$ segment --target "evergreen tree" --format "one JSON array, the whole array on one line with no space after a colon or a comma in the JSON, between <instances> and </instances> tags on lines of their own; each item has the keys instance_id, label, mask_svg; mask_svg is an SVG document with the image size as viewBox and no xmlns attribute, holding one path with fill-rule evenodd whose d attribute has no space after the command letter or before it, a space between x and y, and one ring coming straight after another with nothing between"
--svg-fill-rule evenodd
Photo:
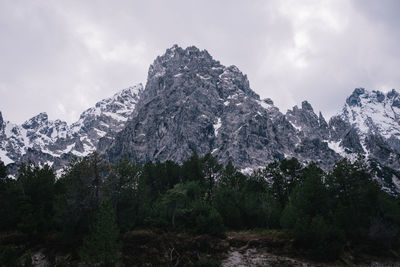
<instances>
[{"instance_id":1,"label":"evergreen tree","mask_svg":"<svg viewBox=\"0 0 400 267\"><path fill-rule=\"evenodd\" d=\"M198 234L208 234L216 236L224 236L224 228L223 219L217 210L205 202L196 201L193 206L192 215L195 219L195 225L192 226Z\"/></svg>"},{"instance_id":2,"label":"evergreen tree","mask_svg":"<svg viewBox=\"0 0 400 267\"><path fill-rule=\"evenodd\" d=\"M101 155L96 151L95 150L87 159L89 165L91 173L91 182L94 190L95 200L96 204L99 205L101 200L100 195L101 187L103 183L105 176L105 172L108 168L108 166L104 160L103 156Z\"/></svg>"},{"instance_id":3,"label":"evergreen tree","mask_svg":"<svg viewBox=\"0 0 400 267\"><path fill-rule=\"evenodd\" d=\"M323 182L324 172L312 161L304 170L304 182L299 188L299 192L292 195L296 198L292 200L296 207L309 216L312 217L319 215L323 215L328 209L328 193L326 188Z\"/></svg>"},{"instance_id":4,"label":"evergreen tree","mask_svg":"<svg viewBox=\"0 0 400 267\"><path fill-rule=\"evenodd\" d=\"M0 179L3 179L7 177L7 168L4 163L0 160Z\"/></svg>"},{"instance_id":5,"label":"evergreen tree","mask_svg":"<svg viewBox=\"0 0 400 267\"><path fill-rule=\"evenodd\" d=\"M53 169L46 164L43 168L41 168L32 164L22 164L19 169L18 182L22 192L22 196L20 200L20 221L19 225L22 230L30 232L43 232L48 230L52 227L53 217L53 202L54 192L55 174Z\"/></svg>"},{"instance_id":6,"label":"evergreen tree","mask_svg":"<svg viewBox=\"0 0 400 267\"><path fill-rule=\"evenodd\" d=\"M264 171L265 178L271 183L271 190L274 197L279 203L282 209L284 208L288 200L289 194L288 185L287 180L282 171L278 162L273 162L268 165Z\"/></svg>"},{"instance_id":7,"label":"evergreen tree","mask_svg":"<svg viewBox=\"0 0 400 267\"><path fill-rule=\"evenodd\" d=\"M171 161L167 161L163 163L157 162L156 163L148 162L143 166L143 172L141 176L140 182L142 187L146 187L149 191L147 196L153 200L163 194L168 190L174 187L180 180L180 169L179 165Z\"/></svg>"},{"instance_id":8,"label":"evergreen tree","mask_svg":"<svg viewBox=\"0 0 400 267\"><path fill-rule=\"evenodd\" d=\"M297 246L307 250L314 257L320 259L334 258L340 253L343 246L343 238L342 232L336 229L329 221L332 221L329 215L328 191L323 183L324 172L314 163L310 163L303 171L303 176L304 182L298 184L291 194L288 203L283 211L281 219L281 224L283 228L291 229L295 239L295 243Z\"/></svg>"},{"instance_id":9,"label":"evergreen tree","mask_svg":"<svg viewBox=\"0 0 400 267\"><path fill-rule=\"evenodd\" d=\"M162 182L161 183L162 192L165 192L170 189L174 187L177 183L181 182L180 170L180 166L174 162L170 160L165 161L167 162L160 163L158 164L159 172L158 170L159 175L158 179Z\"/></svg>"},{"instance_id":10,"label":"evergreen tree","mask_svg":"<svg viewBox=\"0 0 400 267\"><path fill-rule=\"evenodd\" d=\"M0 209L0 231L5 230L10 230L15 228L19 221L19 202L22 196L20 187L17 181L13 179L7 178L7 168L1 160L0 163L0 204L1 202Z\"/></svg>"},{"instance_id":11,"label":"evergreen tree","mask_svg":"<svg viewBox=\"0 0 400 267\"><path fill-rule=\"evenodd\" d=\"M292 157L291 159L284 159L280 162L280 166L279 167L284 177L285 177L287 190L287 195L290 195L291 191L301 182L302 170L302 166L298 160L296 158Z\"/></svg>"},{"instance_id":12,"label":"evergreen tree","mask_svg":"<svg viewBox=\"0 0 400 267\"><path fill-rule=\"evenodd\" d=\"M183 179L183 181L200 181L202 184L204 181L204 175L202 171L201 161L197 153L194 153L191 157L182 164L181 172L181 176Z\"/></svg>"},{"instance_id":13,"label":"evergreen tree","mask_svg":"<svg viewBox=\"0 0 400 267\"><path fill-rule=\"evenodd\" d=\"M208 201L210 202L212 198L215 185L217 180L219 179L221 170L222 169L222 165L218 163L217 159L210 154L212 153L207 153L202 160L202 167L205 178L208 185L207 200Z\"/></svg>"},{"instance_id":14,"label":"evergreen tree","mask_svg":"<svg viewBox=\"0 0 400 267\"><path fill-rule=\"evenodd\" d=\"M180 183L176 185L171 189L167 191L163 198L163 202L165 205L167 210L167 214L169 214L171 220L171 224L174 229L175 227L175 219L178 214L179 216L183 209L185 209L188 204L190 200L188 197L188 191L192 187L197 185L196 182L189 182L185 184L184 183Z\"/></svg>"},{"instance_id":15,"label":"evergreen tree","mask_svg":"<svg viewBox=\"0 0 400 267\"><path fill-rule=\"evenodd\" d=\"M105 199L101 203L97 212L96 213L88 235L84 238L83 245L80 250L80 256L83 262L91 266L118 266L120 262L120 245L118 241L119 231L115 219L114 211L109 200Z\"/></svg>"},{"instance_id":16,"label":"evergreen tree","mask_svg":"<svg viewBox=\"0 0 400 267\"><path fill-rule=\"evenodd\" d=\"M54 204L56 213L55 218L57 225L63 231L65 240L73 242L78 241L88 232L91 218L95 210L97 210L101 198L102 188L108 166L99 154L95 153L80 160L74 159L65 169L65 174L56 182L56 195Z\"/></svg>"},{"instance_id":17,"label":"evergreen tree","mask_svg":"<svg viewBox=\"0 0 400 267\"><path fill-rule=\"evenodd\" d=\"M0 231L5 230L15 230L17 225L20 221L20 207L19 205L22 198L22 192L20 187L17 181L13 179L5 178L0 180L0 204L1 202L0 209Z\"/></svg>"},{"instance_id":18,"label":"evergreen tree","mask_svg":"<svg viewBox=\"0 0 400 267\"><path fill-rule=\"evenodd\" d=\"M245 185L246 180L246 176L237 170L234 166L230 160L222 172L220 181L219 182L218 186L221 187L229 188L235 191L240 191Z\"/></svg>"},{"instance_id":19,"label":"evergreen tree","mask_svg":"<svg viewBox=\"0 0 400 267\"><path fill-rule=\"evenodd\" d=\"M121 160L113 166L113 168L104 185L104 190L107 197L109 197L116 211L116 220L122 232L132 229L136 224L139 200L138 193L139 178L143 169L138 165L125 158Z\"/></svg>"},{"instance_id":20,"label":"evergreen tree","mask_svg":"<svg viewBox=\"0 0 400 267\"><path fill-rule=\"evenodd\" d=\"M353 165L348 159L343 159L337 163L332 171L327 176L326 182L329 194L330 207L334 212L334 218L337 226L345 230L349 239L357 239L364 235L368 230L371 220L371 215L376 214L377 202L377 195L380 190L376 184L372 180L372 176L369 172L365 164L357 160Z\"/></svg>"},{"instance_id":21,"label":"evergreen tree","mask_svg":"<svg viewBox=\"0 0 400 267\"><path fill-rule=\"evenodd\" d=\"M242 229L244 225L243 217L241 213L241 193L232 189L234 188L220 186L216 189L215 196L213 202L214 207L216 208L222 217L226 226L233 229Z\"/></svg>"}]
</instances>

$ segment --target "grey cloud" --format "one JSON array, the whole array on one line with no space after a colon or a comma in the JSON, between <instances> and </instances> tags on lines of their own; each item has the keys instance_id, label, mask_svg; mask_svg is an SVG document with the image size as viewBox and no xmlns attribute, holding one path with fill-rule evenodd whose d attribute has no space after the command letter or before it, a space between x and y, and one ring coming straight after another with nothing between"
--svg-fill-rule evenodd
<instances>
[{"instance_id":1,"label":"grey cloud","mask_svg":"<svg viewBox=\"0 0 400 267\"><path fill-rule=\"evenodd\" d=\"M77 1L15 1L5 0L0 3L0 87L0 109L6 118L19 123L42 111L47 111L51 119L61 118L70 122L74 121L83 110L102 98L112 95L115 91L140 82L146 83L147 69L154 59L175 43L182 46L194 45L207 50L224 65L237 65L249 78L251 87L263 97L271 97L283 111L305 99L309 100L317 110L321 110L328 117L339 110L354 87L362 86L371 89L388 89L399 87L400 77L397 65L400 59L400 53L397 48L399 37L398 1L344 1L340 0L326 1L211 1L178 0L174 1Z\"/></svg>"}]
</instances>

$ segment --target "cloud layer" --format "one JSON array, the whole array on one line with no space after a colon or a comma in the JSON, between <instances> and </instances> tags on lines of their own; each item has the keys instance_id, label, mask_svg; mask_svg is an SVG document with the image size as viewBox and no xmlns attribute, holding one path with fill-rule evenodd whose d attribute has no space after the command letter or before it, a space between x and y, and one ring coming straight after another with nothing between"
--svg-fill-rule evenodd
<instances>
[{"instance_id":1,"label":"cloud layer","mask_svg":"<svg viewBox=\"0 0 400 267\"><path fill-rule=\"evenodd\" d=\"M270 97L283 112L305 99L309 100L316 111L320 110L328 117L341 108L345 99L355 87L386 91L395 88L400 88L400 52L398 48L400 19L400 2L395 0L370 1L364 0L333 0L239 1L185 0L163 1L84 1L80 0L60 1L45 1L1 0L0 5L0 109L6 119L20 123L42 111L47 111L51 120L58 118L71 122L77 120L80 113L101 99L110 96L118 90L140 82L145 83L148 67L155 58L175 43L181 46L195 45L206 50L224 65L237 65L249 78L252 89L264 97Z\"/></svg>"}]
</instances>

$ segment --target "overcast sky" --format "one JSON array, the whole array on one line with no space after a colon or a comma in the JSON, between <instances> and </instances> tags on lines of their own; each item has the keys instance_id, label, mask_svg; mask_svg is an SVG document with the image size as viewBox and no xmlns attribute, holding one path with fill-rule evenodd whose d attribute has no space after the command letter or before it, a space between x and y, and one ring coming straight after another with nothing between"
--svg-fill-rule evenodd
<instances>
[{"instance_id":1,"label":"overcast sky","mask_svg":"<svg viewBox=\"0 0 400 267\"><path fill-rule=\"evenodd\" d=\"M104 98L112 95L119 90L141 82L145 85L148 68L154 59L175 43L183 47L193 45L206 50L224 65L235 65L249 77L251 88L263 98L270 97L283 112L306 99L313 105L315 112L321 110L325 116L329 117L341 109L346 97L357 87L387 91L393 88L400 88L400 1L395 0L357 1L348 0L316 1L255 1L212 0L142 1L71 0L65 1L45 0L0 0L0 110L5 118L19 124L40 112L46 111L52 120L59 118L70 123L76 121L82 111Z\"/></svg>"}]
</instances>

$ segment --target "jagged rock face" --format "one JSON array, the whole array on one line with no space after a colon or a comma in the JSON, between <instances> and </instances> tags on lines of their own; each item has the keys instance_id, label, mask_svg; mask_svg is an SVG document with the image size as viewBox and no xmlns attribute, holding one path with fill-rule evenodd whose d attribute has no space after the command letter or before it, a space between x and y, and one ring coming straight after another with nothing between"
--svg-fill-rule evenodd
<instances>
[{"instance_id":1,"label":"jagged rock face","mask_svg":"<svg viewBox=\"0 0 400 267\"><path fill-rule=\"evenodd\" d=\"M312 139L304 138L300 144L295 148L294 155L297 158L302 162L305 163L315 162L324 169L327 170L331 169L334 165L341 157L336 151L337 150L332 149L327 141L317 138Z\"/></svg>"},{"instance_id":2,"label":"jagged rock face","mask_svg":"<svg viewBox=\"0 0 400 267\"><path fill-rule=\"evenodd\" d=\"M58 120L50 121L46 113L41 113L25 122L21 125L17 125L7 121L4 123L1 116L0 138L0 159L7 164L29 160L41 164L48 163L58 169L64 165L73 156L85 156L97 149L99 140L110 138L123 128L127 120L131 116L136 104L143 89L142 84L137 85L137 86L125 89L117 93L112 97L98 102L95 107L89 109L82 113L79 120L70 126L65 122Z\"/></svg>"},{"instance_id":3,"label":"jagged rock face","mask_svg":"<svg viewBox=\"0 0 400 267\"><path fill-rule=\"evenodd\" d=\"M329 127L322 115L317 116L308 102L303 102L301 109L295 108L284 115L275 107L270 99L260 100L259 96L250 89L248 79L234 66L226 67L211 58L207 51L201 51L194 47L183 49L176 46L166 51L164 56L158 57L150 68L147 84L135 111L135 116L127 123L126 128L119 133L108 151L109 160L115 160L126 155L137 162L173 160L182 162L195 152L201 155L210 152L223 163L230 160L239 168L255 168L263 166L272 161L296 155L302 162L319 161L325 167L331 167L340 157L323 141L329 137Z\"/></svg>"},{"instance_id":4,"label":"jagged rock face","mask_svg":"<svg viewBox=\"0 0 400 267\"><path fill-rule=\"evenodd\" d=\"M98 149L98 144L101 139L112 139L116 133L123 129L127 121L131 116L135 109L137 103L143 90L143 86L140 84L120 91L110 98L108 98L96 103L95 107L88 109L81 114L80 119L71 126L71 136L77 140L74 149L80 153L74 153L79 156L86 155Z\"/></svg>"},{"instance_id":5,"label":"jagged rock face","mask_svg":"<svg viewBox=\"0 0 400 267\"><path fill-rule=\"evenodd\" d=\"M352 94L347 98L342 112L331 118L329 123L331 138L331 147L343 157L348 157L353 158L358 154L362 154L371 162L379 167L375 168L378 182L382 185L383 189L389 192L400 192L399 172L400 166L400 121L399 94L394 89L386 94L379 91L368 91L362 88L356 88Z\"/></svg>"},{"instance_id":6,"label":"jagged rock face","mask_svg":"<svg viewBox=\"0 0 400 267\"><path fill-rule=\"evenodd\" d=\"M298 108L296 105L292 110L287 110L286 117L298 131L303 137L307 137L310 139L319 138L325 140L329 138L329 132L328 125L320 111L319 116L315 114L311 104L306 101L302 101L302 108Z\"/></svg>"},{"instance_id":7,"label":"jagged rock face","mask_svg":"<svg viewBox=\"0 0 400 267\"><path fill-rule=\"evenodd\" d=\"M377 91L370 92L359 87L347 98L343 111L326 122L321 112L317 115L310 104L306 101L283 114L274 105L271 99L262 99L250 89L248 78L235 66L225 67L211 57L207 51L191 47L184 49L174 45L164 55L157 58L149 68L147 84L144 90L141 85L123 90L112 97L99 102L94 107L83 112L79 120L70 126L60 120L50 121L45 113L37 115L20 126L4 121L0 112L0 157L6 164L30 160L40 163L50 163L58 170L74 156L83 157L96 149L105 153L110 161L115 161L126 155L137 162L173 160L181 163L195 152L201 155L211 152L222 163L233 162L237 167L248 170L263 167L271 161L294 156L304 163L314 161L327 171L342 157L355 158L357 154L363 154L376 165L376 169L386 181L380 180L382 186L392 191L400 191L400 172L388 170L400 170L400 96L394 89L387 94Z\"/></svg>"},{"instance_id":8,"label":"jagged rock face","mask_svg":"<svg viewBox=\"0 0 400 267\"><path fill-rule=\"evenodd\" d=\"M376 160L382 164L398 169L400 166L399 162L400 158L399 152L400 136L400 108L397 106L400 99L399 95L394 89L386 94L379 91L368 91L362 88L356 88L350 97L347 98L346 103L341 113L331 119L332 135L336 138L342 139L341 146L348 149L348 154L357 153L365 154L368 158Z\"/></svg>"},{"instance_id":9,"label":"jagged rock face","mask_svg":"<svg viewBox=\"0 0 400 267\"><path fill-rule=\"evenodd\" d=\"M340 116L344 120L357 129L360 136L363 137L369 134L373 134L380 135L386 139L393 137L400 140L400 96L394 89L390 92L386 94L379 91L374 91L370 92L362 88L357 88L349 98L347 98L346 103Z\"/></svg>"},{"instance_id":10,"label":"jagged rock face","mask_svg":"<svg viewBox=\"0 0 400 267\"><path fill-rule=\"evenodd\" d=\"M4 127L3 122L4 124L2 114L0 111L0 131L2 131L3 127Z\"/></svg>"},{"instance_id":11,"label":"jagged rock face","mask_svg":"<svg viewBox=\"0 0 400 267\"><path fill-rule=\"evenodd\" d=\"M137 106L134 117L118 135L109 152L110 159L116 159L124 155L128 156L139 162L144 162L150 160L164 160L171 159L180 162L186 159L194 152L201 154L211 152L223 162L231 160L240 167L257 166L263 166L266 161L281 158L290 152L289 146L293 146L298 141L294 129L274 105L271 100L262 101L257 94L250 89L248 79L235 66L225 67L211 57L207 51L201 51L194 47L183 49L175 46L166 52L164 56L158 57L150 68L147 84L141 99Z\"/></svg>"},{"instance_id":12,"label":"jagged rock face","mask_svg":"<svg viewBox=\"0 0 400 267\"><path fill-rule=\"evenodd\" d=\"M286 118L293 126L297 131L300 141L296 146L292 155L296 157L305 163L312 161L316 162L325 169L331 168L340 157L337 151L331 147L330 127L324 118L321 112L317 116L309 102L303 100L301 108L294 106L292 110L288 110L285 116Z\"/></svg>"},{"instance_id":13,"label":"jagged rock face","mask_svg":"<svg viewBox=\"0 0 400 267\"><path fill-rule=\"evenodd\" d=\"M400 143L395 140L400 130L387 127L396 123L398 94L394 90L386 95L375 91L370 93L364 89L358 89L347 99L343 113L332 118L328 125L321 113L315 114L313 108L307 101L303 102L301 108L295 107L284 115L275 107L270 99L260 100L259 96L250 89L248 79L234 66L226 67L216 61L205 51L201 51L194 47L184 49L174 46L162 56L157 58L149 70L147 85L138 103L132 119L116 137L107 151L108 158L112 161L127 156L138 162L174 160L181 163L194 152L203 155L209 151L223 163L230 160L240 168L256 168L265 165L271 161L293 156L304 162L316 161L327 171L342 157L355 158L357 154L363 154L369 158L388 165L393 168L399 168L396 164L397 157L392 147L398 148ZM382 113L384 119L374 117ZM369 111L370 117L365 117L365 111ZM385 110L389 106L392 114ZM390 140L384 137L390 133Z\"/></svg>"},{"instance_id":14,"label":"jagged rock face","mask_svg":"<svg viewBox=\"0 0 400 267\"><path fill-rule=\"evenodd\" d=\"M360 142L360 139L355 128L351 127L350 127L342 137L342 142L341 140L340 145L346 149L346 153L351 154L355 154L353 153L360 154L364 154L365 152Z\"/></svg>"}]
</instances>

